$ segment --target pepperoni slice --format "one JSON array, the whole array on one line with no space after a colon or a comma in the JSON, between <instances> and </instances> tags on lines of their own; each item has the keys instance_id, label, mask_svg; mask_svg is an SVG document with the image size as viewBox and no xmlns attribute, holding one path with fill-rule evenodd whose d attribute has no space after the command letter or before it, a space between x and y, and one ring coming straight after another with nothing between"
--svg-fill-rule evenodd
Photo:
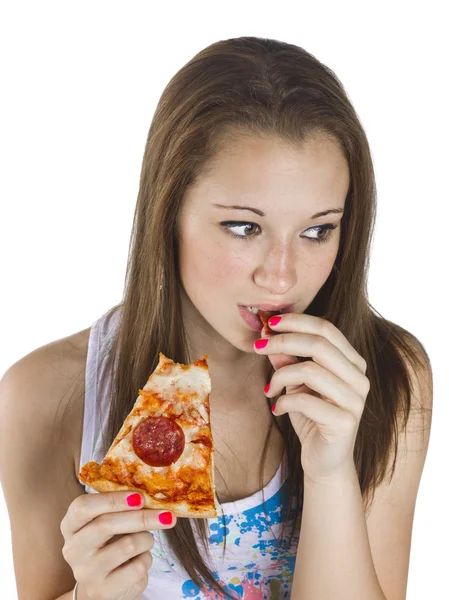
<instances>
[{"instance_id":1,"label":"pepperoni slice","mask_svg":"<svg viewBox=\"0 0 449 600\"><path fill-rule=\"evenodd\" d=\"M132 441L133 448L135 453L142 461L151 466L168 466L177 461L183 452L185 445L185 438L183 430L174 419L166 417L149 417L145 419L134 429Z\"/></svg>"}]
</instances>

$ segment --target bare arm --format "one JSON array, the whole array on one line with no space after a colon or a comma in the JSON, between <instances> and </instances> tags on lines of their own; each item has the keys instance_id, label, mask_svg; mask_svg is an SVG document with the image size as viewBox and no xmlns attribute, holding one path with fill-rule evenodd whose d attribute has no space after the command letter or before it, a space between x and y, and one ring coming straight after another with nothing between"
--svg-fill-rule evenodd
<instances>
[{"instance_id":1,"label":"bare arm","mask_svg":"<svg viewBox=\"0 0 449 600\"><path fill-rule=\"evenodd\" d=\"M291 600L329 600L405 600L415 504L429 444L433 401L433 379L431 365L423 358L427 365L426 371L417 374L410 369L413 385L413 402L407 426L399 435L395 471L391 481L388 477L376 490L369 514L365 518L363 501L355 465L331 482L318 484L305 478L303 516ZM388 473L393 458L391 453Z\"/></svg>"},{"instance_id":2,"label":"bare arm","mask_svg":"<svg viewBox=\"0 0 449 600\"><path fill-rule=\"evenodd\" d=\"M64 541L60 528L60 523L71 502L85 491L74 475L73 454L67 443L69 432L62 427L59 415L63 415L72 396L76 373L72 373L62 359L58 360L59 350L57 346L54 356L49 357L46 349L38 349L8 369L0 381L0 477L10 522L15 575L18 599L53 600L65 590L73 589L75 582L71 568L63 558L62 551ZM44 540L46 552L41 552Z\"/></svg>"},{"instance_id":3,"label":"bare arm","mask_svg":"<svg viewBox=\"0 0 449 600\"><path fill-rule=\"evenodd\" d=\"M355 468L328 483L314 483L304 480L304 496L303 515L291 596L292 600L332 599L337 600L386 600L378 581L371 554L361 492Z\"/></svg>"}]
</instances>

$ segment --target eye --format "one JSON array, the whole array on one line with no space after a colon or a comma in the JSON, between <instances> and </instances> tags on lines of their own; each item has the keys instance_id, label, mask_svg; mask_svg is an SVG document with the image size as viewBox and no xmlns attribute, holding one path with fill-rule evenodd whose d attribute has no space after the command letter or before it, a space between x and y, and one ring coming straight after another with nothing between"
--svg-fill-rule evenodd
<instances>
[{"instance_id":1,"label":"eye","mask_svg":"<svg viewBox=\"0 0 449 600\"><path fill-rule=\"evenodd\" d=\"M260 228L256 223L248 222L229 221L220 223L227 233L233 237L240 240L248 240L255 237L254 235L249 236L247 235L239 235L232 232L231 229L241 227L246 227L248 226ZM307 231L314 231L319 230L325 234L320 237L313 238L306 236L312 243L318 243L318 244L327 242L332 237L332 230L337 228L338 224L327 224L320 226L316 226L308 229Z\"/></svg>"}]
</instances>

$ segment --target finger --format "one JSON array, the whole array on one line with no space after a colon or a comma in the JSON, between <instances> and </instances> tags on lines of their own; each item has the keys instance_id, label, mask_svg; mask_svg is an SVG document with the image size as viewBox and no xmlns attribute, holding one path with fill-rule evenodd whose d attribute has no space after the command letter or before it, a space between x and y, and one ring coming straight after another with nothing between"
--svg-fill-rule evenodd
<instances>
[{"instance_id":1,"label":"finger","mask_svg":"<svg viewBox=\"0 0 449 600\"><path fill-rule=\"evenodd\" d=\"M273 368L277 370L284 366L298 363L299 361L298 357L281 353L279 354L273 354L267 356ZM276 334L274 333L264 325L261 331L261 339L269 338Z\"/></svg>"},{"instance_id":2,"label":"finger","mask_svg":"<svg viewBox=\"0 0 449 600\"><path fill-rule=\"evenodd\" d=\"M149 571L153 563L153 559L150 552L146 551L141 554L133 558L115 570L109 573L101 587L101 591L105 594L104 598L116 597L125 598L130 598L129 594L130 590L134 591L140 591L139 596L132 595L132 598L140 599L144 597L141 595L148 585L148 581Z\"/></svg>"},{"instance_id":3,"label":"finger","mask_svg":"<svg viewBox=\"0 0 449 600\"><path fill-rule=\"evenodd\" d=\"M143 553L151 550L154 545L154 538L152 534L148 532L139 532L131 535L127 535L97 551L97 560L94 567L105 573L109 573L122 564Z\"/></svg>"},{"instance_id":4,"label":"finger","mask_svg":"<svg viewBox=\"0 0 449 600\"><path fill-rule=\"evenodd\" d=\"M297 357L280 353L282 354L273 354L267 356L274 369L277 370L283 367L289 365L296 364L300 361Z\"/></svg>"},{"instance_id":5,"label":"finger","mask_svg":"<svg viewBox=\"0 0 449 600\"><path fill-rule=\"evenodd\" d=\"M140 494L142 501L140 505L136 506L129 506L126 499L135 492L128 491L118 491L116 492L108 492L89 494L81 494L71 503L65 516L61 522L60 528L63 535L66 539L81 529L88 523L100 515L106 513L128 511L132 511L143 508L143 498Z\"/></svg>"},{"instance_id":6,"label":"finger","mask_svg":"<svg viewBox=\"0 0 449 600\"><path fill-rule=\"evenodd\" d=\"M69 538L65 545L65 556L69 556L72 562L76 562L79 558L79 553L83 551L83 556L87 555L92 556L99 550L116 542L107 545L107 541L115 535L122 535L159 529L168 529L174 527L177 521L176 516L172 514L172 523L167 525L160 522L158 518L159 514L168 511L160 511L149 509L144 509L136 512L107 513L100 515L93 520L87 523L84 527Z\"/></svg>"},{"instance_id":7,"label":"finger","mask_svg":"<svg viewBox=\"0 0 449 600\"><path fill-rule=\"evenodd\" d=\"M265 394L269 397L275 397L281 393L284 387L305 384L310 388L328 399L328 401L352 413L357 416L363 411L364 403L364 399L359 395L346 383L337 377L332 373L314 362L309 361L304 363L284 367L273 375L268 392Z\"/></svg>"},{"instance_id":8,"label":"finger","mask_svg":"<svg viewBox=\"0 0 449 600\"><path fill-rule=\"evenodd\" d=\"M304 357L309 357L314 360L301 364L318 364L354 389L365 389L367 380L365 376L354 363L353 364L341 350L328 340L320 336L300 332L302 333L283 333L276 336L271 336L265 348L255 349L257 353L268 355L276 353L281 353Z\"/></svg>"},{"instance_id":9,"label":"finger","mask_svg":"<svg viewBox=\"0 0 449 600\"><path fill-rule=\"evenodd\" d=\"M78 538L77 543L82 547L90 547L94 546L98 548L104 545L108 539L117 534L128 534L143 531L149 531L159 529L168 529L173 527L176 523L176 516L173 515L171 524L167 525L161 523L158 517L160 514L168 511L157 511L150 509L144 509L135 514L133 512L125 513L100 515L77 533Z\"/></svg>"},{"instance_id":10,"label":"finger","mask_svg":"<svg viewBox=\"0 0 449 600\"><path fill-rule=\"evenodd\" d=\"M352 414L323 400L311 395L303 393L284 395L277 400L275 411L272 413L276 416L280 416L287 413L298 413L302 414L318 424L327 427L333 427L341 431L352 431L357 424Z\"/></svg>"},{"instance_id":11,"label":"finger","mask_svg":"<svg viewBox=\"0 0 449 600\"><path fill-rule=\"evenodd\" d=\"M283 315L276 315L282 317L277 325L270 325L270 329L276 332L294 332L315 335L328 340L334 346L339 349L342 354L350 362L356 366L358 370L364 374L366 371L366 362L353 347L339 329L332 323L322 318L304 314L292 313L288 313ZM270 336L273 341L278 336Z\"/></svg>"}]
</instances>

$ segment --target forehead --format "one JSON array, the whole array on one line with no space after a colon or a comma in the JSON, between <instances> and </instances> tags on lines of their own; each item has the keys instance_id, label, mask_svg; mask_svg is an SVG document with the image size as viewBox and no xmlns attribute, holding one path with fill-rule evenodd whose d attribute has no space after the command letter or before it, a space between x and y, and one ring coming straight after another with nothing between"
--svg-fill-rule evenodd
<instances>
[{"instance_id":1,"label":"forehead","mask_svg":"<svg viewBox=\"0 0 449 600\"><path fill-rule=\"evenodd\" d=\"M322 136L316 136L308 140L300 147L296 147L279 138L249 136L245 135L228 140L209 163L188 194L188 202L211 203L217 200L250 200L261 205L268 203L272 205L273 199L282 197L310 205L320 201L321 196L326 204L330 198L345 200L349 184L349 172L346 160L336 141Z\"/></svg>"}]
</instances>

